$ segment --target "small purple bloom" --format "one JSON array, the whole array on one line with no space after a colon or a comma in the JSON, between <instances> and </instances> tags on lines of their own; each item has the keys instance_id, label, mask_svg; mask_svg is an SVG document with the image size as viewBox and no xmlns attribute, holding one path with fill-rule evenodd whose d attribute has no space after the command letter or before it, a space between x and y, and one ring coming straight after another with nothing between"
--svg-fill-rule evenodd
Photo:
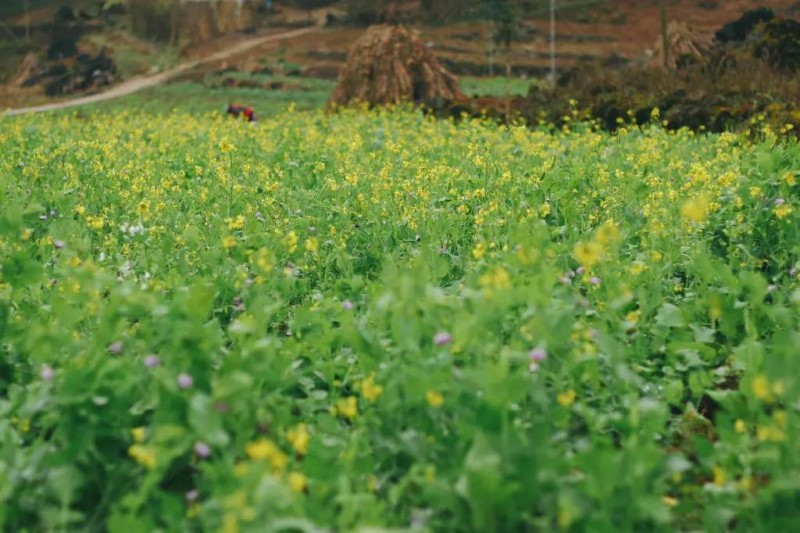
<instances>
[{"instance_id":1,"label":"small purple bloom","mask_svg":"<svg viewBox=\"0 0 800 533\"><path fill-rule=\"evenodd\" d=\"M209 457L211 454L211 450L208 444L201 442L197 442L194 446L194 452L198 458L204 459Z\"/></svg>"},{"instance_id":2,"label":"small purple bloom","mask_svg":"<svg viewBox=\"0 0 800 533\"><path fill-rule=\"evenodd\" d=\"M199 494L198 490L194 489L189 491L185 494L185 498L187 502L193 503L194 502L198 499L199 495Z\"/></svg>"},{"instance_id":3,"label":"small purple bloom","mask_svg":"<svg viewBox=\"0 0 800 533\"><path fill-rule=\"evenodd\" d=\"M350 301L348 300L346 300L342 302L342 309L347 310L351 310L354 308L354 304Z\"/></svg>"},{"instance_id":4,"label":"small purple bloom","mask_svg":"<svg viewBox=\"0 0 800 533\"><path fill-rule=\"evenodd\" d=\"M774 202L776 206L780 206L784 204L785 202L786 201L782 198L776 198L774 201Z\"/></svg>"},{"instance_id":5,"label":"small purple bloom","mask_svg":"<svg viewBox=\"0 0 800 533\"><path fill-rule=\"evenodd\" d=\"M144 365L148 368L153 368L159 365L160 364L160 360L158 356L156 355L152 354L147 356L144 359Z\"/></svg>"},{"instance_id":6,"label":"small purple bloom","mask_svg":"<svg viewBox=\"0 0 800 533\"><path fill-rule=\"evenodd\" d=\"M113 355L119 355L122 353L123 349L123 343L120 341L116 341L108 346L108 351Z\"/></svg>"},{"instance_id":7,"label":"small purple bloom","mask_svg":"<svg viewBox=\"0 0 800 533\"><path fill-rule=\"evenodd\" d=\"M58 239L53 241L53 244L56 249L61 249L65 247L66 245L66 243L62 240L58 240Z\"/></svg>"},{"instance_id":8,"label":"small purple bloom","mask_svg":"<svg viewBox=\"0 0 800 533\"><path fill-rule=\"evenodd\" d=\"M599 285L601 281L599 277L595 276L594 276L590 278L589 281L592 285Z\"/></svg>"},{"instance_id":9,"label":"small purple bloom","mask_svg":"<svg viewBox=\"0 0 800 533\"><path fill-rule=\"evenodd\" d=\"M182 373L177 376L177 382L178 386L182 389L190 389L193 385L193 377L186 373Z\"/></svg>"},{"instance_id":10,"label":"small purple bloom","mask_svg":"<svg viewBox=\"0 0 800 533\"><path fill-rule=\"evenodd\" d=\"M53 368L46 364L41 367L40 375L41 379L48 382L52 380L54 376L55 372L54 372Z\"/></svg>"},{"instance_id":11,"label":"small purple bloom","mask_svg":"<svg viewBox=\"0 0 800 533\"><path fill-rule=\"evenodd\" d=\"M447 332L439 332L435 334L433 341L436 346L443 346L449 344L452 340L452 335Z\"/></svg>"},{"instance_id":12,"label":"small purple bloom","mask_svg":"<svg viewBox=\"0 0 800 533\"><path fill-rule=\"evenodd\" d=\"M529 360L536 362L540 362L546 359L547 355L546 351L542 348L535 348L529 352Z\"/></svg>"},{"instance_id":13,"label":"small purple bloom","mask_svg":"<svg viewBox=\"0 0 800 533\"><path fill-rule=\"evenodd\" d=\"M575 271L577 275L582 275L585 271L584 267L580 267Z\"/></svg>"}]
</instances>

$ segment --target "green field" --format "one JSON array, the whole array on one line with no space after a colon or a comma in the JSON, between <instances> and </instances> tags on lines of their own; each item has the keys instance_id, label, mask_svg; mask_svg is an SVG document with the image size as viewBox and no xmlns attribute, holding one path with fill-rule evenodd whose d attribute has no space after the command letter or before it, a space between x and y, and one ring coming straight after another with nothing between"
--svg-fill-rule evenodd
<instances>
[{"instance_id":1,"label":"green field","mask_svg":"<svg viewBox=\"0 0 800 533\"><path fill-rule=\"evenodd\" d=\"M269 117L283 112L290 106L299 111L304 111L324 108L335 86L335 81L282 75L265 75L238 73L223 75L208 75L203 81L180 81L146 90L129 96L78 109L83 114L105 113L134 110L157 114L167 114L175 111L195 114L218 111L223 112L228 104L234 102L253 107L261 117ZM486 78L465 77L460 80L462 89L468 95L475 94L497 96L526 94L531 81L518 79ZM260 83L263 87L247 88L223 86L223 80L245 79ZM73 114L76 110L71 108L61 114ZM281 84L272 90L270 84Z\"/></svg>"},{"instance_id":2,"label":"green field","mask_svg":"<svg viewBox=\"0 0 800 533\"><path fill-rule=\"evenodd\" d=\"M0 529L7 531L201 531L244 532L347 531L791 531L800 517L800 432L798 222L800 155L797 143L766 132L755 139L632 128L610 135L583 124L556 132L477 121L436 121L410 109L341 112L301 111L323 105L326 86L310 86L296 106L260 91L263 119L255 126L204 112L223 109L232 93L210 94L179 83L80 113L0 118L0 474Z\"/></svg>"}]
</instances>

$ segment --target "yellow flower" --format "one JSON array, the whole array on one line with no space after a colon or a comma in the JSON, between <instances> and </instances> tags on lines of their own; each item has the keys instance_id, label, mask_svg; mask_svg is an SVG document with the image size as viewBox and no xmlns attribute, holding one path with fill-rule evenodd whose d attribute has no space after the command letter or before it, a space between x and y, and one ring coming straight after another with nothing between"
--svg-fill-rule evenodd
<instances>
[{"instance_id":1,"label":"yellow flower","mask_svg":"<svg viewBox=\"0 0 800 533\"><path fill-rule=\"evenodd\" d=\"M786 184L790 186L792 186L796 184L796 179L793 173L789 172L788 172L784 175L783 179Z\"/></svg>"},{"instance_id":2,"label":"yellow flower","mask_svg":"<svg viewBox=\"0 0 800 533\"><path fill-rule=\"evenodd\" d=\"M713 474L713 483L718 486L723 486L726 482L726 476L724 471L720 466L715 466L712 468Z\"/></svg>"},{"instance_id":3,"label":"yellow flower","mask_svg":"<svg viewBox=\"0 0 800 533\"><path fill-rule=\"evenodd\" d=\"M227 237L223 238L222 243L223 247L227 250L233 248L236 244L236 238L232 236L225 236Z\"/></svg>"},{"instance_id":4,"label":"yellow flower","mask_svg":"<svg viewBox=\"0 0 800 533\"><path fill-rule=\"evenodd\" d=\"M245 224L245 219L243 215L239 215L234 218L226 218L225 221L229 230L234 231L243 229Z\"/></svg>"},{"instance_id":5,"label":"yellow flower","mask_svg":"<svg viewBox=\"0 0 800 533\"><path fill-rule=\"evenodd\" d=\"M734 424L734 428L736 432L740 434L743 434L748 430L744 421L738 418Z\"/></svg>"},{"instance_id":6,"label":"yellow flower","mask_svg":"<svg viewBox=\"0 0 800 533\"><path fill-rule=\"evenodd\" d=\"M665 496L662 498L662 502L668 507L674 507L678 505L679 501L673 497Z\"/></svg>"},{"instance_id":7,"label":"yellow flower","mask_svg":"<svg viewBox=\"0 0 800 533\"><path fill-rule=\"evenodd\" d=\"M78 216L83 215L85 212L85 207L81 205L79 205L75 207L75 211Z\"/></svg>"},{"instance_id":8,"label":"yellow flower","mask_svg":"<svg viewBox=\"0 0 800 533\"><path fill-rule=\"evenodd\" d=\"M336 404L335 409L338 414L348 419L353 419L357 416L358 412L357 399L353 395L348 397L339 399Z\"/></svg>"},{"instance_id":9,"label":"yellow flower","mask_svg":"<svg viewBox=\"0 0 800 533\"><path fill-rule=\"evenodd\" d=\"M756 186L752 186L751 188L750 186L749 193L750 197L755 199L760 198L763 194L763 193L760 187Z\"/></svg>"},{"instance_id":10,"label":"yellow flower","mask_svg":"<svg viewBox=\"0 0 800 533\"><path fill-rule=\"evenodd\" d=\"M306 239L304 243L304 247L306 251L313 253L317 252L319 246L318 241L316 237L311 237Z\"/></svg>"},{"instance_id":11,"label":"yellow flower","mask_svg":"<svg viewBox=\"0 0 800 533\"><path fill-rule=\"evenodd\" d=\"M574 390L568 390L568 391L561 393L557 396L557 400L559 404L563 407L568 407L573 404L576 398L576 394Z\"/></svg>"},{"instance_id":12,"label":"yellow flower","mask_svg":"<svg viewBox=\"0 0 800 533\"><path fill-rule=\"evenodd\" d=\"M639 261L634 261L629 268L629 271L632 275L637 276L641 274L645 269L646 268L643 262Z\"/></svg>"},{"instance_id":13,"label":"yellow flower","mask_svg":"<svg viewBox=\"0 0 800 533\"><path fill-rule=\"evenodd\" d=\"M483 242L479 242L475 247L472 252L473 257L477 260L478 260L482 259L485 255L486 251L486 246Z\"/></svg>"},{"instance_id":14,"label":"yellow flower","mask_svg":"<svg viewBox=\"0 0 800 533\"><path fill-rule=\"evenodd\" d=\"M681 209L682 216L686 219L695 222L702 222L708 217L709 203L705 198L693 198L684 203Z\"/></svg>"},{"instance_id":15,"label":"yellow flower","mask_svg":"<svg viewBox=\"0 0 800 533\"><path fill-rule=\"evenodd\" d=\"M639 321L641 317L642 312L640 308L630 312L626 314L625 321L630 323L633 324L637 324Z\"/></svg>"},{"instance_id":16,"label":"yellow flower","mask_svg":"<svg viewBox=\"0 0 800 533\"><path fill-rule=\"evenodd\" d=\"M765 401L770 401L771 397L770 389L770 385L768 379L762 375L758 375L754 380L752 384L752 390L755 397L760 400Z\"/></svg>"},{"instance_id":17,"label":"yellow flower","mask_svg":"<svg viewBox=\"0 0 800 533\"><path fill-rule=\"evenodd\" d=\"M239 527L238 520L237 516L233 513L229 513L224 514L223 521L221 531L223 533L239 533Z\"/></svg>"},{"instance_id":18,"label":"yellow flower","mask_svg":"<svg viewBox=\"0 0 800 533\"><path fill-rule=\"evenodd\" d=\"M285 237L284 241L288 249L289 253L293 253L296 251L298 242L298 236L294 231L290 231Z\"/></svg>"},{"instance_id":19,"label":"yellow flower","mask_svg":"<svg viewBox=\"0 0 800 533\"><path fill-rule=\"evenodd\" d=\"M775 207L773 211L774 215L779 219L783 219L789 216L793 212L793 208L787 204L782 204Z\"/></svg>"},{"instance_id":20,"label":"yellow flower","mask_svg":"<svg viewBox=\"0 0 800 533\"><path fill-rule=\"evenodd\" d=\"M307 479L302 473L294 472L290 472L287 477L287 482L291 490L299 493L304 492L307 486Z\"/></svg>"},{"instance_id":21,"label":"yellow flower","mask_svg":"<svg viewBox=\"0 0 800 533\"><path fill-rule=\"evenodd\" d=\"M256 266L264 272L268 272L272 270L272 265L269 258L269 254L266 248L260 248L255 255L255 262Z\"/></svg>"},{"instance_id":22,"label":"yellow flower","mask_svg":"<svg viewBox=\"0 0 800 533\"><path fill-rule=\"evenodd\" d=\"M444 398L442 394L437 391L431 390L426 391L426 399L429 405L434 408L438 408L442 406L444 402Z\"/></svg>"},{"instance_id":23,"label":"yellow flower","mask_svg":"<svg viewBox=\"0 0 800 533\"><path fill-rule=\"evenodd\" d=\"M102 229L105 225L105 221L103 217L87 216L87 223L91 229L98 231Z\"/></svg>"},{"instance_id":24,"label":"yellow flower","mask_svg":"<svg viewBox=\"0 0 800 533\"><path fill-rule=\"evenodd\" d=\"M156 456L155 452L151 447L139 444L131 445L128 450L129 455L138 463L150 470L154 469L156 465Z\"/></svg>"},{"instance_id":25,"label":"yellow flower","mask_svg":"<svg viewBox=\"0 0 800 533\"><path fill-rule=\"evenodd\" d=\"M603 246L607 245L620 239L620 231L614 220L609 220L602 224L598 229L595 235L596 242Z\"/></svg>"},{"instance_id":26,"label":"yellow flower","mask_svg":"<svg viewBox=\"0 0 800 533\"><path fill-rule=\"evenodd\" d=\"M249 443L245 447L245 454L252 460L257 461L271 458L280 451L275 443L265 438L261 438Z\"/></svg>"},{"instance_id":27,"label":"yellow flower","mask_svg":"<svg viewBox=\"0 0 800 533\"><path fill-rule=\"evenodd\" d=\"M510 276L507 270L502 267L498 267L493 270L483 275L479 278L479 284L486 289L504 289L510 287Z\"/></svg>"},{"instance_id":28,"label":"yellow flower","mask_svg":"<svg viewBox=\"0 0 800 533\"><path fill-rule=\"evenodd\" d=\"M146 433L146 429L143 427L136 427L131 430L132 436L135 442L140 443L145 440Z\"/></svg>"},{"instance_id":29,"label":"yellow flower","mask_svg":"<svg viewBox=\"0 0 800 533\"><path fill-rule=\"evenodd\" d=\"M298 454L305 455L307 452L309 441L309 433L306 424L303 423L291 429L287 433L287 438L290 443Z\"/></svg>"},{"instance_id":30,"label":"yellow flower","mask_svg":"<svg viewBox=\"0 0 800 533\"><path fill-rule=\"evenodd\" d=\"M383 387L374 383L375 374L373 372L370 376L361 383L361 393L363 398L370 402L374 402L382 395L383 391Z\"/></svg>"},{"instance_id":31,"label":"yellow flower","mask_svg":"<svg viewBox=\"0 0 800 533\"><path fill-rule=\"evenodd\" d=\"M142 201L138 204L137 209L140 214L145 214L149 212L150 206L150 205L148 201Z\"/></svg>"},{"instance_id":32,"label":"yellow flower","mask_svg":"<svg viewBox=\"0 0 800 533\"><path fill-rule=\"evenodd\" d=\"M220 150L224 153L229 153L235 151L236 149L234 145L227 141L227 139L223 139L219 144L219 146Z\"/></svg>"},{"instance_id":33,"label":"yellow flower","mask_svg":"<svg viewBox=\"0 0 800 533\"><path fill-rule=\"evenodd\" d=\"M600 260L602 252L602 248L597 242L590 242L586 243L580 242L575 245L573 252L575 258L581 266L587 269L596 264Z\"/></svg>"}]
</instances>

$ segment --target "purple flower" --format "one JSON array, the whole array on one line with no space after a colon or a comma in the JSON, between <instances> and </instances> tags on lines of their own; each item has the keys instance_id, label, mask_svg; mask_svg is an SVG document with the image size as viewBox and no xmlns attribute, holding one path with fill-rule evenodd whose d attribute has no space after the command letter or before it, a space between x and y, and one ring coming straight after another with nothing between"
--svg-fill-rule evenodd
<instances>
[{"instance_id":1,"label":"purple flower","mask_svg":"<svg viewBox=\"0 0 800 533\"><path fill-rule=\"evenodd\" d=\"M62 240L58 240L58 239L53 241L53 244L56 249L61 249L65 247L66 245L66 243Z\"/></svg>"},{"instance_id":2,"label":"purple flower","mask_svg":"<svg viewBox=\"0 0 800 533\"><path fill-rule=\"evenodd\" d=\"M582 275L585 271L584 267L580 267L575 271L577 275Z\"/></svg>"},{"instance_id":3,"label":"purple flower","mask_svg":"<svg viewBox=\"0 0 800 533\"><path fill-rule=\"evenodd\" d=\"M120 341L116 341L108 346L108 351L113 355L119 355L122 353L123 349L123 343Z\"/></svg>"},{"instance_id":4,"label":"purple flower","mask_svg":"<svg viewBox=\"0 0 800 533\"><path fill-rule=\"evenodd\" d=\"M54 376L55 372L54 372L53 368L46 364L41 367L40 375L41 379L48 382L52 380Z\"/></svg>"},{"instance_id":5,"label":"purple flower","mask_svg":"<svg viewBox=\"0 0 800 533\"><path fill-rule=\"evenodd\" d=\"M354 308L354 304L350 301L348 300L346 300L342 302L342 309L347 310L351 310Z\"/></svg>"},{"instance_id":6,"label":"purple flower","mask_svg":"<svg viewBox=\"0 0 800 533\"><path fill-rule=\"evenodd\" d=\"M156 355L152 354L147 356L144 359L144 365L148 368L153 368L159 365L160 364L160 360L158 356Z\"/></svg>"},{"instance_id":7,"label":"purple flower","mask_svg":"<svg viewBox=\"0 0 800 533\"><path fill-rule=\"evenodd\" d=\"M439 332L434 335L433 341L436 346L443 346L449 344L452 340L452 335L447 332Z\"/></svg>"},{"instance_id":8,"label":"purple flower","mask_svg":"<svg viewBox=\"0 0 800 533\"><path fill-rule=\"evenodd\" d=\"M777 198L773 201L776 206L780 206L784 204L785 202L786 201L782 198Z\"/></svg>"},{"instance_id":9,"label":"purple flower","mask_svg":"<svg viewBox=\"0 0 800 533\"><path fill-rule=\"evenodd\" d=\"M177 382L178 386L182 389L190 389L193 385L193 379L191 375L184 373L182 373L177 376Z\"/></svg>"},{"instance_id":10,"label":"purple flower","mask_svg":"<svg viewBox=\"0 0 800 533\"><path fill-rule=\"evenodd\" d=\"M188 491L185 495L185 497L186 501L191 503L196 501L197 500L199 496L199 492L195 489Z\"/></svg>"},{"instance_id":11,"label":"purple flower","mask_svg":"<svg viewBox=\"0 0 800 533\"><path fill-rule=\"evenodd\" d=\"M600 277L594 276L590 278L589 281L592 285L599 285L601 281Z\"/></svg>"},{"instance_id":12,"label":"purple flower","mask_svg":"<svg viewBox=\"0 0 800 533\"><path fill-rule=\"evenodd\" d=\"M211 450L208 444L201 442L197 442L194 446L194 452L198 458L204 459L209 457L211 454Z\"/></svg>"},{"instance_id":13,"label":"purple flower","mask_svg":"<svg viewBox=\"0 0 800 533\"><path fill-rule=\"evenodd\" d=\"M546 359L547 355L546 351L542 348L535 348L529 352L529 359L534 362L540 362Z\"/></svg>"}]
</instances>

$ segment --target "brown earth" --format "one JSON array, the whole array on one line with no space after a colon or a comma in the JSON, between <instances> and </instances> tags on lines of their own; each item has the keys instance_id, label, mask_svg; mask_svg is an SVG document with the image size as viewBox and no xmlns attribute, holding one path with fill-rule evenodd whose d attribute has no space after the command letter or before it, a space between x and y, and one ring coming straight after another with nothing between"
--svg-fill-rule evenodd
<instances>
[{"instance_id":1,"label":"brown earth","mask_svg":"<svg viewBox=\"0 0 800 533\"><path fill-rule=\"evenodd\" d=\"M660 19L656 3L648 0L618 0L593 8L583 8L559 13L557 28L557 64L560 71L583 63L616 65L627 62L646 62L660 34ZM485 24L477 22L430 26L414 24L424 42L430 44L439 61L449 70L460 75L503 75L507 63L514 75L524 77L544 76L549 68L549 24L544 13L537 13L523 23L527 35L521 40L513 43L507 53L489 54L489 34ZM278 42L257 43L214 62L202 61L191 67L192 73L228 68L245 71L256 71L275 64L295 65L298 74L329 78L334 78L345 62L347 52L365 30L360 28L336 25L308 34L287 34ZM800 16L800 3L796 0L720 0L715 3L695 0L678 0L669 4L668 18L690 25L695 30L711 33L748 10L760 6L769 6L779 15ZM189 62L252 41L250 35L234 34L185 49L182 55ZM310 20L307 11L284 9L269 23L296 26ZM0 90L0 106L15 104L22 98L27 102L32 95L16 96ZM338 10L318 10L312 13L311 20L323 24L327 14L340 15ZM413 12L419 2L407 2L402 5L405 12ZM185 75L189 70L183 69L180 73ZM717 7L700 7L704 4Z\"/></svg>"}]
</instances>

